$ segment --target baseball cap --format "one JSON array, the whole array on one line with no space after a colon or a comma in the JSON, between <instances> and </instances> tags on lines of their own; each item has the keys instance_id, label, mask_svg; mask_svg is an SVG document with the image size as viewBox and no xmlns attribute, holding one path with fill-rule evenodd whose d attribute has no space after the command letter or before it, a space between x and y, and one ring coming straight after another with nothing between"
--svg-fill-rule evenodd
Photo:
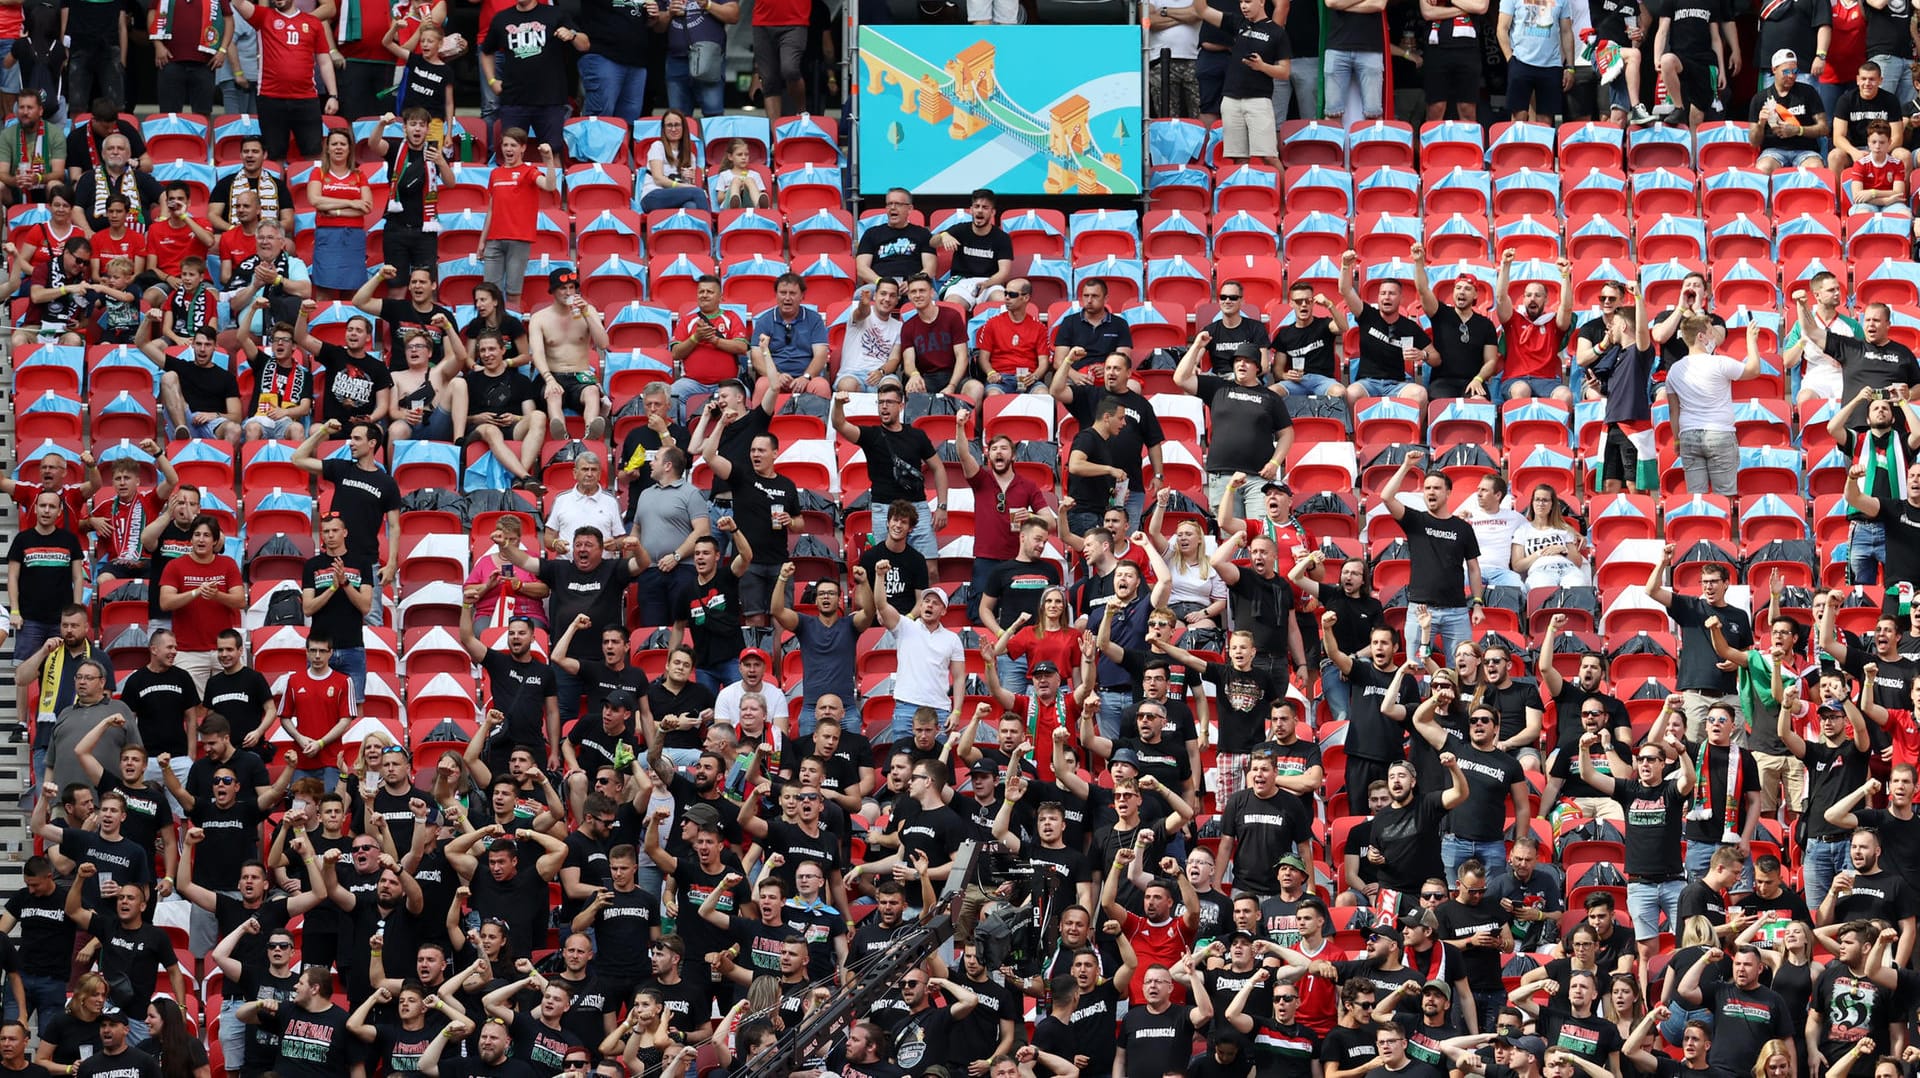
<instances>
[{"instance_id":1,"label":"baseball cap","mask_svg":"<svg viewBox=\"0 0 1920 1078\"><path fill-rule=\"evenodd\" d=\"M1029 677L1045 674L1060 674L1059 668L1056 663L1051 660L1042 660L1033 664L1029 671Z\"/></svg>"},{"instance_id":2,"label":"baseball cap","mask_svg":"<svg viewBox=\"0 0 1920 1078\"><path fill-rule=\"evenodd\" d=\"M565 285L579 286L580 280L577 271L571 268L562 267L551 270L548 276L550 290L556 290Z\"/></svg>"},{"instance_id":3,"label":"baseball cap","mask_svg":"<svg viewBox=\"0 0 1920 1078\"><path fill-rule=\"evenodd\" d=\"M1525 1052L1537 1059L1542 1059L1546 1051L1546 1046L1544 1040L1537 1036L1524 1035L1511 1037L1496 1037L1496 1043L1504 1044L1509 1048Z\"/></svg>"},{"instance_id":4,"label":"baseball cap","mask_svg":"<svg viewBox=\"0 0 1920 1078\"><path fill-rule=\"evenodd\" d=\"M967 767L969 780L979 776L985 776L997 779L999 768L993 760L983 757Z\"/></svg>"},{"instance_id":5,"label":"baseball cap","mask_svg":"<svg viewBox=\"0 0 1920 1078\"><path fill-rule=\"evenodd\" d=\"M682 818L698 825L717 825L721 822L718 810L712 805L701 803L691 805L682 810Z\"/></svg>"},{"instance_id":6,"label":"baseball cap","mask_svg":"<svg viewBox=\"0 0 1920 1078\"><path fill-rule=\"evenodd\" d=\"M1389 923L1375 924L1368 932L1369 938L1375 938L1388 939L1398 943L1401 939L1398 925Z\"/></svg>"},{"instance_id":7,"label":"baseball cap","mask_svg":"<svg viewBox=\"0 0 1920 1078\"><path fill-rule=\"evenodd\" d=\"M766 650L756 647L749 647L742 650L738 656L739 660L744 661L750 658L754 658L765 664L770 666L772 662L771 657Z\"/></svg>"},{"instance_id":8,"label":"baseball cap","mask_svg":"<svg viewBox=\"0 0 1920 1078\"><path fill-rule=\"evenodd\" d=\"M108 1003L101 1012L99 1020L103 1022L111 1021L121 1023L127 1023L129 1019L125 1011L113 1004Z\"/></svg>"},{"instance_id":9,"label":"baseball cap","mask_svg":"<svg viewBox=\"0 0 1920 1078\"><path fill-rule=\"evenodd\" d=\"M1283 480L1273 480L1265 483L1262 488L1262 493L1280 492L1288 495L1292 495L1293 491L1289 483Z\"/></svg>"},{"instance_id":10,"label":"baseball cap","mask_svg":"<svg viewBox=\"0 0 1920 1078\"><path fill-rule=\"evenodd\" d=\"M1784 65L1789 66L1796 66L1798 62L1797 55L1792 49L1781 48L1773 53L1770 62L1770 68L1778 68Z\"/></svg>"},{"instance_id":11,"label":"baseball cap","mask_svg":"<svg viewBox=\"0 0 1920 1078\"><path fill-rule=\"evenodd\" d=\"M1462 274L1455 279L1454 284L1456 286L1461 283L1466 283L1473 287L1477 290L1480 286L1480 280L1471 274Z\"/></svg>"},{"instance_id":12,"label":"baseball cap","mask_svg":"<svg viewBox=\"0 0 1920 1078\"><path fill-rule=\"evenodd\" d=\"M1226 933L1223 939L1226 944L1230 945L1241 940L1244 940L1250 943L1254 942L1254 938L1252 934L1242 929L1237 928Z\"/></svg>"},{"instance_id":13,"label":"baseball cap","mask_svg":"<svg viewBox=\"0 0 1920 1078\"><path fill-rule=\"evenodd\" d=\"M917 597L917 600L923 600L929 596L936 597L944 608L950 605L949 598L945 592L938 588L930 587L921 591Z\"/></svg>"},{"instance_id":14,"label":"baseball cap","mask_svg":"<svg viewBox=\"0 0 1920 1078\"><path fill-rule=\"evenodd\" d=\"M604 702L603 706L607 708L620 708L632 711L637 705L637 700L633 692L627 689L616 689L609 693Z\"/></svg>"},{"instance_id":15,"label":"baseball cap","mask_svg":"<svg viewBox=\"0 0 1920 1078\"><path fill-rule=\"evenodd\" d=\"M1436 991L1443 995L1447 1000L1452 1001L1452 988L1446 981L1438 979L1430 979L1422 985L1421 992Z\"/></svg>"},{"instance_id":16,"label":"baseball cap","mask_svg":"<svg viewBox=\"0 0 1920 1078\"><path fill-rule=\"evenodd\" d=\"M1403 915L1400 919L1401 928L1422 928L1432 932L1437 931L1437 921L1431 910L1423 909L1418 909Z\"/></svg>"},{"instance_id":17,"label":"baseball cap","mask_svg":"<svg viewBox=\"0 0 1920 1078\"><path fill-rule=\"evenodd\" d=\"M1113 753L1109 760L1109 765L1126 764L1138 768L1140 764L1138 752L1131 748L1120 748Z\"/></svg>"},{"instance_id":18,"label":"baseball cap","mask_svg":"<svg viewBox=\"0 0 1920 1078\"><path fill-rule=\"evenodd\" d=\"M1304 873L1308 872L1309 868L1305 861L1295 853L1288 853L1279 858L1277 866L1291 868Z\"/></svg>"}]
</instances>

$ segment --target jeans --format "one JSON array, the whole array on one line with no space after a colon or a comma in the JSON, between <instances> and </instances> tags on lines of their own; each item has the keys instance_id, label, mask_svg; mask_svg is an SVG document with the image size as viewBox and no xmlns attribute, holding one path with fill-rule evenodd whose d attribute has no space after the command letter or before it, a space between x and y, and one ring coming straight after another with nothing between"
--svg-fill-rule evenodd
<instances>
[{"instance_id":1,"label":"jeans","mask_svg":"<svg viewBox=\"0 0 1920 1078\"><path fill-rule=\"evenodd\" d=\"M662 747L662 755L673 765L676 770L685 771L697 765L702 750L693 748Z\"/></svg>"},{"instance_id":2,"label":"jeans","mask_svg":"<svg viewBox=\"0 0 1920 1078\"><path fill-rule=\"evenodd\" d=\"M1733 432L1721 431L1687 430L1679 432L1677 442L1678 455L1684 469L1686 490L1690 493L1711 493L1732 498L1737 492L1737 479L1739 456L1737 438Z\"/></svg>"},{"instance_id":3,"label":"jeans","mask_svg":"<svg viewBox=\"0 0 1920 1078\"><path fill-rule=\"evenodd\" d=\"M1265 498L1258 488L1265 483L1256 475L1251 475L1241 489L1242 503L1239 514L1243 520L1266 520ZM1231 473L1216 472L1209 474L1207 485L1208 505L1212 512L1217 513L1226 492L1227 485L1231 478Z\"/></svg>"},{"instance_id":4,"label":"jeans","mask_svg":"<svg viewBox=\"0 0 1920 1078\"><path fill-rule=\"evenodd\" d=\"M227 996L222 1001L219 1017L219 1039L225 1059L237 1061L228 1071L236 1076L239 1072L238 1062L243 1060L248 1034L251 1027L237 1019L237 1011L245 1001Z\"/></svg>"},{"instance_id":5,"label":"jeans","mask_svg":"<svg viewBox=\"0 0 1920 1078\"><path fill-rule=\"evenodd\" d=\"M711 210L710 198L704 188L692 184L680 186L655 188L642 197L641 206L643 213L664 209L696 209L704 211Z\"/></svg>"},{"instance_id":6,"label":"jeans","mask_svg":"<svg viewBox=\"0 0 1920 1078\"><path fill-rule=\"evenodd\" d=\"M1008 655L995 656L996 673L1001 684L1007 691L1017 695L1027 693L1030 684L1027 672L1029 660Z\"/></svg>"},{"instance_id":7,"label":"jeans","mask_svg":"<svg viewBox=\"0 0 1920 1078\"><path fill-rule=\"evenodd\" d=\"M36 1027L43 1037L46 1027L53 1017L63 1012L67 998L67 978L23 975L22 980L27 1003L37 1017Z\"/></svg>"},{"instance_id":8,"label":"jeans","mask_svg":"<svg viewBox=\"0 0 1920 1078\"><path fill-rule=\"evenodd\" d=\"M1685 887L1684 879L1658 882L1629 882L1627 886L1627 899L1628 911L1633 923L1636 940L1653 940L1661 931L1661 914L1665 914L1667 927L1677 935L1680 925L1678 912L1680 896Z\"/></svg>"},{"instance_id":9,"label":"jeans","mask_svg":"<svg viewBox=\"0 0 1920 1078\"><path fill-rule=\"evenodd\" d=\"M698 112L704 117L718 116L725 113L725 82L694 83L689 76L690 65L686 55L669 54L666 59L667 99L670 108L691 115L694 111L697 97Z\"/></svg>"},{"instance_id":10,"label":"jeans","mask_svg":"<svg viewBox=\"0 0 1920 1078\"><path fill-rule=\"evenodd\" d=\"M1098 728L1101 735L1109 739L1119 738L1124 713L1136 703L1135 693L1130 688L1117 690L1101 689L1099 693Z\"/></svg>"},{"instance_id":11,"label":"jeans","mask_svg":"<svg viewBox=\"0 0 1920 1078\"><path fill-rule=\"evenodd\" d=\"M257 94L255 84L250 80L248 88L242 89L232 81L221 82L219 86L221 94L221 103L222 111L227 114L252 114L257 112Z\"/></svg>"},{"instance_id":12,"label":"jeans","mask_svg":"<svg viewBox=\"0 0 1920 1078\"><path fill-rule=\"evenodd\" d=\"M169 769L177 780L184 785L193 762L189 757L174 757L169 760ZM149 758L142 780L155 786L164 788L164 779L161 773L160 763L157 758ZM181 818L185 818L185 811L175 798L171 792L167 792L166 797L174 813Z\"/></svg>"},{"instance_id":13,"label":"jeans","mask_svg":"<svg viewBox=\"0 0 1920 1078\"><path fill-rule=\"evenodd\" d=\"M1667 1002L1670 1012L1669 1017L1658 1025L1661 1035L1671 1044L1677 1046L1681 1044L1687 1024L1696 1020L1704 1021L1711 1025L1715 1019L1711 1009L1688 1009L1677 998Z\"/></svg>"},{"instance_id":14,"label":"jeans","mask_svg":"<svg viewBox=\"0 0 1920 1078\"><path fill-rule=\"evenodd\" d=\"M1319 56L1309 57L1296 57L1291 60L1291 77L1285 80L1276 80L1272 100L1276 124L1283 124L1288 121L1291 104L1297 98L1301 105L1302 120L1320 119L1320 103L1317 98L1319 88L1321 60Z\"/></svg>"},{"instance_id":15,"label":"jeans","mask_svg":"<svg viewBox=\"0 0 1920 1078\"><path fill-rule=\"evenodd\" d=\"M890 745L909 742L912 736L911 729L913 715L922 706L904 701L896 701L886 736L882 743ZM934 708L937 720L941 727L945 726L951 713L951 708Z\"/></svg>"},{"instance_id":16,"label":"jeans","mask_svg":"<svg viewBox=\"0 0 1920 1078\"><path fill-rule=\"evenodd\" d=\"M811 737L817 726L817 721L814 704L810 701L801 708L798 716L800 737ZM853 733L861 733L861 721L858 709L852 706L854 701L846 701L848 707L841 720L842 731Z\"/></svg>"},{"instance_id":17,"label":"jeans","mask_svg":"<svg viewBox=\"0 0 1920 1078\"><path fill-rule=\"evenodd\" d=\"M1480 568L1483 584L1487 587L1512 587L1526 589L1525 580L1507 565L1490 564L1483 557Z\"/></svg>"},{"instance_id":18,"label":"jeans","mask_svg":"<svg viewBox=\"0 0 1920 1078\"><path fill-rule=\"evenodd\" d=\"M216 72L204 63L190 57L162 66L156 74L158 104L160 111L169 113L188 111L204 115L210 115L214 98Z\"/></svg>"},{"instance_id":19,"label":"jeans","mask_svg":"<svg viewBox=\"0 0 1920 1078\"><path fill-rule=\"evenodd\" d=\"M494 145L498 145L499 134L507 129L517 127L527 131L536 147L540 142L548 142L563 159L565 155L563 129L570 112L565 104L541 105L512 104L502 101L498 110L498 131L494 132Z\"/></svg>"},{"instance_id":20,"label":"jeans","mask_svg":"<svg viewBox=\"0 0 1920 1078\"><path fill-rule=\"evenodd\" d=\"M739 666L737 658L724 661L715 667L700 668L696 670L696 679L701 684L717 694L719 690L739 680Z\"/></svg>"},{"instance_id":21,"label":"jeans","mask_svg":"<svg viewBox=\"0 0 1920 1078\"><path fill-rule=\"evenodd\" d=\"M1282 380L1274 383L1274 387L1288 396L1321 396L1340 389L1342 385L1336 379L1323 375L1303 372L1298 380Z\"/></svg>"},{"instance_id":22,"label":"jeans","mask_svg":"<svg viewBox=\"0 0 1920 1078\"><path fill-rule=\"evenodd\" d=\"M1883 86L1891 92L1902 106L1911 104L1914 99L1914 87L1912 81L1913 60L1909 58L1899 58L1883 54L1870 57L1881 69Z\"/></svg>"},{"instance_id":23,"label":"jeans","mask_svg":"<svg viewBox=\"0 0 1920 1078\"><path fill-rule=\"evenodd\" d=\"M682 421L686 418L686 401L695 396L710 395L717 390L718 384L704 383L684 376L675 379L670 388L670 394L676 419Z\"/></svg>"},{"instance_id":24,"label":"jeans","mask_svg":"<svg viewBox=\"0 0 1920 1078\"><path fill-rule=\"evenodd\" d=\"M1096 509L1083 509L1077 507L1068 511L1066 515L1066 530L1068 534L1083 536L1092 529L1101 526L1105 512L1104 507Z\"/></svg>"},{"instance_id":25,"label":"jeans","mask_svg":"<svg viewBox=\"0 0 1920 1078\"><path fill-rule=\"evenodd\" d=\"M582 115L618 118L630 125L643 114L647 67L619 63L608 57L587 53L579 56L577 62L583 90Z\"/></svg>"},{"instance_id":26,"label":"jeans","mask_svg":"<svg viewBox=\"0 0 1920 1078\"><path fill-rule=\"evenodd\" d=\"M1812 839L1805 844L1803 852L1803 876L1804 890L1811 908L1817 908L1826 895L1834 879L1839 873L1853 870L1850 855L1850 840L1846 838L1833 839Z\"/></svg>"},{"instance_id":27,"label":"jeans","mask_svg":"<svg viewBox=\"0 0 1920 1078\"><path fill-rule=\"evenodd\" d=\"M932 521L932 507L930 503L916 503L919 512L917 521L909 539L909 544L928 559L938 557L939 549ZM876 544L884 542L888 533L889 506L877 501L872 505L872 542Z\"/></svg>"},{"instance_id":28,"label":"jeans","mask_svg":"<svg viewBox=\"0 0 1920 1078\"><path fill-rule=\"evenodd\" d=\"M142 1043L151 1036L149 1028L143 1020L135 1020L129 1017L127 1021L127 1036L129 1045Z\"/></svg>"},{"instance_id":29,"label":"jeans","mask_svg":"<svg viewBox=\"0 0 1920 1078\"><path fill-rule=\"evenodd\" d=\"M1432 638L1424 642L1433 647L1436 655L1445 656L1459 643L1474 639L1469 607L1428 607L1431 614ZM1416 639L1419 629L1417 618L1421 605L1409 603L1406 633L1406 650L1410 656L1417 650L1420 642Z\"/></svg>"},{"instance_id":30,"label":"jeans","mask_svg":"<svg viewBox=\"0 0 1920 1078\"><path fill-rule=\"evenodd\" d=\"M15 662L19 664L36 653L47 640L57 637L59 623L22 619L13 637Z\"/></svg>"},{"instance_id":31,"label":"jeans","mask_svg":"<svg viewBox=\"0 0 1920 1078\"><path fill-rule=\"evenodd\" d=\"M493 126L499 110L499 97L483 74L479 81L481 100L481 117L490 137L493 133ZM506 53L495 53L494 64L496 72L500 71L506 60Z\"/></svg>"},{"instance_id":32,"label":"jeans","mask_svg":"<svg viewBox=\"0 0 1920 1078\"><path fill-rule=\"evenodd\" d=\"M316 778L322 781L323 787L326 792L332 792L338 784L340 772L338 767L324 767L322 768L297 769L295 774L296 780L302 778Z\"/></svg>"},{"instance_id":33,"label":"jeans","mask_svg":"<svg viewBox=\"0 0 1920 1078\"><path fill-rule=\"evenodd\" d=\"M1505 871L1507 864L1506 844L1503 840L1475 840L1463 838L1450 834L1441 835L1441 848L1443 864L1449 888L1453 887L1457 881L1459 865L1470 859L1479 859L1485 866L1486 870L1484 874L1489 879L1498 877Z\"/></svg>"},{"instance_id":34,"label":"jeans","mask_svg":"<svg viewBox=\"0 0 1920 1078\"><path fill-rule=\"evenodd\" d=\"M1321 678L1321 693L1327 704L1335 721L1347 721L1350 703L1350 686L1335 664L1329 659L1323 659L1320 666Z\"/></svg>"},{"instance_id":35,"label":"jeans","mask_svg":"<svg viewBox=\"0 0 1920 1078\"><path fill-rule=\"evenodd\" d=\"M1686 844L1684 863L1686 874L1689 880L1698 880L1704 876L1710 864L1713 853L1719 848L1719 843L1689 840ZM1750 857L1743 868L1740 879L1734 887L1727 889L1732 893L1744 893L1752 891L1752 862Z\"/></svg>"},{"instance_id":36,"label":"jeans","mask_svg":"<svg viewBox=\"0 0 1920 1078\"><path fill-rule=\"evenodd\" d=\"M1590 571L1585 566L1578 565L1563 556L1538 560L1526 575L1526 587L1529 591L1539 588L1580 587L1589 585L1592 579Z\"/></svg>"},{"instance_id":37,"label":"jeans","mask_svg":"<svg viewBox=\"0 0 1920 1078\"><path fill-rule=\"evenodd\" d=\"M979 610L985 587L995 571L1004 564L1006 560L975 557L971 577L970 597L967 606L968 621L978 624L979 620Z\"/></svg>"},{"instance_id":38,"label":"jeans","mask_svg":"<svg viewBox=\"0 0 1920 1078\"><path fill-rule=\"evenodd\" d=\"M364 703L367 680L367 649L363 646L350 648L335 648L329 662L330 668L347 675L353 691L353 700L356 707Z\"/></svg>"},{"instance_id":39,"label":"jeans","mask_svg":"<svg viewBox=\"0 0 1920 1078\"><path fill-rule=\"evenodd\" d=\"M1382 117L1382 100L1384 81L1384 52L1354 52L1342 50L1326 50L1322 58L1326 95L1322 110L1329 118L1339 116L1345 126ZM1356 84L1359 98L1358 112L1352 99Z\"/></svg>"},{"instance_id":40,"label":"jeans","mask_svg":"<svg viewBox=\"0 0 1920 1078\"><path fill-rule=\"evenodd\" d=\"M694 578L695 572L692 564L677 564L670 573L652 565L638 577L638 604L640 623L643 627L653 628L669 625L674 620L671 605L673 592Z\"/></svg>"},{"instance_id":41,"label":"jeans","mask_svg":"<svg viewBox=\"0 0 1920 1078\"><path fill-rule=\"evenodd\" d=\"M1876 521L1856 520L1852 525L1848 546L1848 573L1853 584L1860 585L1878 584L1880 578L1880 566L1886 555L1886 533L1884 525Z\"/></svg>"}]
</instances>

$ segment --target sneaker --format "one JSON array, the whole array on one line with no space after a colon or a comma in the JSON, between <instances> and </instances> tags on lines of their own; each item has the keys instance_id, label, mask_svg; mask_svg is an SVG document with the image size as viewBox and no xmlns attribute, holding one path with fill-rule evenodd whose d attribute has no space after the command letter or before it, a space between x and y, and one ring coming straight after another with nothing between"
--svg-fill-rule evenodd
<instances>
[{"instance_id":1,"label":"sneaker","mask_svg":"<svg viewBox=\"0 0 1920 1078\"><path fill-rule=\"evenodd\" d=\"M598 417L586 426L584 436L587 441L598 441L604 436L606 429L606 421L604 417Z\"/></svg>"},{"instance_id":2,"label":"sneaker","mask_svg":"<svg viewBox=\"0 0 1920 1078\"><path fill-rule=\"evenodd\" d=\"M191 433L189 427L184 425L177 425L174 430L174 440L179 441L185 441L190 439Z\"/></svg>"},{"instance_id":3,"label":"sneaker","mask_svg":"<svg viewBox=\"0 0 1920 1078\"><path fill-rule=\"evenodd\" d=\"M1655 123L1655 116L1648 110L1644 104L1634 104L1629 114L1629 120L1632 124L1642 126Z\"/></svg>"},{"instance_id":4,"label":"sneaker","mask_svg":"<svg viewBox=\"0 0 1920 1078\"><path fill-rule=\"evenodd\" d=\"M564 416L557 415L549 419L549 437L557 441L566 440L567 430Z\"/></svg>"}]
</instances>

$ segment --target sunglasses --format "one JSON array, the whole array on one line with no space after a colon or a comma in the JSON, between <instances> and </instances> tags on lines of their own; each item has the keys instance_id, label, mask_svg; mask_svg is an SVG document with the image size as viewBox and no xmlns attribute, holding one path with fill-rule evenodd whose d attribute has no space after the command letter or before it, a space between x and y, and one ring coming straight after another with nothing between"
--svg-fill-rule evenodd
<instances>
[{"instance_id":1,"label":"sunglasses","mask_svg":"<svg viewBox=\"0 0 1920 1078\"><path fill-rule=\"evenodd\" d=\"M265 948L269 950L291 950L294 945L290 942L269 942Z\"/></svg>"},{"instance_id":2,"label":"sunglasses","mask_svg":"<svg viewBox=\"0 0 1920 1078\"><path fill-rule=\"evenodd\" d=\"M564 1068L568 1070L582 1070L587 1069L590 1061L584 1060L567 1059L564 1063Z\"/></svg>"},{"instance_id":3,"label":"sunglasses","mask_svg":"<svg viewBox=\"0 0 1920 1078\"><path fill-rule=\"evenodd\" d=\"M1447 898L1446 892L1423 892L1420 897L1424 900L1443 900Z\"/></svg>"},{"instance_id":4,"label":"sunglasses","mask_svg":"<svg viewBox=\"0 0 1920 1078\"><path fill-rule=\"evenodd\" d=\"M1221 293L1216 297L1221 301L1240 301L1243 297L1239 294L1229 294Z\"/></svg>"},{"instance_id":5,"label":"sunglasses","mask_svg":"<svg viewBox=\"0 0 1920 1078\"><path fill-rule=\"evenodd\" d=\"M367 852L377 852L380 848L376 845L356 845L352 847L352 852L356 853Z\"/></svg>"},{"instance_id":6,"label":"sunglasses","mask_svg":"<svg viewBox=\"0 0 1920 1078\"><path fill-rule=\"evenodd\" d=\"M1299 998L1297 994L1287 994L1285 995L1278 995L1274 998L1276 1002L1296 1002Z\"/></svg>"},{"instance_id":7,"label":"sunglasses","mask_svg":"<svg viewBox=\"0 0 1920 1078\"><path fill-rule=\"evenodd\" d=\"M1010 298L1024 298L1032 295L1031 289L1018 291L1012 290L1005 290L1004 295Z\"/></svg>"},{"instance_id":8,"label":"sunglasses","mask_svg":"<svg viewBox=\"0 0 1920 1078\"><path fill-rule=\"evenodd\" d=\"M218 776L213 779L213 784L219 786L236 785L238 781L237 778L230 776Z\"/></svg>"}]
</instances>

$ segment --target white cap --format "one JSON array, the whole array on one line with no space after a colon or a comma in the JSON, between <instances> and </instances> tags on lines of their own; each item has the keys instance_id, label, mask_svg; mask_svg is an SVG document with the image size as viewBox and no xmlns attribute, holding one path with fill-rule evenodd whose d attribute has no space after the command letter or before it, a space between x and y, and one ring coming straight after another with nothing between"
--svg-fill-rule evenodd
<instances>
[{"instance_id":1,"label":"white cap","mask_svg":"<svg viewBox=\"0 0 1920 1078\"><path fill-rule=\"evenodd\" d=\"M1784 48L1773 52L1770 63L1770 69L1776 69L1784 65L1797 66L1797 55L1793 50Z\"/></svg>"}]
</instances>

